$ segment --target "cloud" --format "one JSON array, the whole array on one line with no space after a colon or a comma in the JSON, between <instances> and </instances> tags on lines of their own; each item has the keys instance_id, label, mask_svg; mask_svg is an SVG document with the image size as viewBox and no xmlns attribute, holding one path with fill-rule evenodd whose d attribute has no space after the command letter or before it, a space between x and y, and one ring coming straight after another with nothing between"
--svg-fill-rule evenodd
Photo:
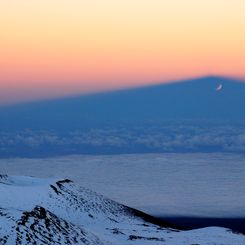
<instances>
[{"instance_id":1,"label":"cloud","mask_svg":"<svg viewBox=\"0 0 245 245\"><path fill-rule=\"evenodd\" d=\"M182 125L178 124L172 125L157 125L151 127L146 125L126 127L100 128L93 128L86 130L76 130L65 132L60 132L31 130L27 130L20 132L0 132L0 153L10 151L14 154L22 149L26 149L40 151L44 152L51 149L58 154L63 150L69 154L69 151L80 153L118 153L169 152L245 152L245 127L238 127L235 125L214 125L208 126Z\"/></svg>"}]
</instances>

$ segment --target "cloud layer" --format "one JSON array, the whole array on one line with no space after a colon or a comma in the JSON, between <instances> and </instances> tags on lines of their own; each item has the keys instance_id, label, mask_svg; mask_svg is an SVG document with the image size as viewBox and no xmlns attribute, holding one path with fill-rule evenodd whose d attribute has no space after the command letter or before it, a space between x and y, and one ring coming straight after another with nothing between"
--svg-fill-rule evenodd
<instances>
[{"instance_id":1,"label":"cloud layer","mask_svg":"<svg viewBox=\"0 0 245 245\"><path fill-rule=\"evenodd\" d=\"M107 154L130 153L143 153L166 152L245 152L245 127L234 125L218 125L200 126L190 125L171 124L167 125L148 126L146 125L125 127L127 126L108 128L95 128L75 130L64 132L58 131L40 130L4 131L0 131L0 157L11 156L23 156L73 154Z\"/></svg>"}]
</instances>

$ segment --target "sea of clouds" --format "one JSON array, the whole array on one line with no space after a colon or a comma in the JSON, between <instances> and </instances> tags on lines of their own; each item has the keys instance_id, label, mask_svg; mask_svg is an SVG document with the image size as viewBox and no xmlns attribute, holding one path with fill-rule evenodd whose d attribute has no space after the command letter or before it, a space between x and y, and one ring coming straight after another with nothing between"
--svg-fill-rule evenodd
<instances>
[{"instance_id":1,"label":"sea of clouds","mask_svg":"<svg viewBox=\"0 0 245 245\"><path fill-rule=\"evenodd\" d=\"M245 154L223 153L164 153L162 154L149 154L97 155L80 155L46 158L16 158L0 159L0 166L1 174L32 176L46 178L68 178L73 180L81 185L104 195L112 199L155 215L164 216L192 216L215 217L245 217L245 180L244 176L245 170Z\"/></svg>"},{"instance_id":2,"label":"sea of clouds","mask_svg":"<svg viewBox=\"0 0 245 245\"><path fill-rule=\"evenodd\" d=\"M241 153L245 152L245 126L221 125L196 126L192 125L169 124L165 125L149 126L145 125L141 126L123 126L98 128L80 129L68 131L46 130L33 130L29 129L12 131L0 131L0 157L27 156L35 157L36 156L45 156L71 154L108 154L131 153L148 153L171 152L236 152Z\"/></svg>"}]
</instances>

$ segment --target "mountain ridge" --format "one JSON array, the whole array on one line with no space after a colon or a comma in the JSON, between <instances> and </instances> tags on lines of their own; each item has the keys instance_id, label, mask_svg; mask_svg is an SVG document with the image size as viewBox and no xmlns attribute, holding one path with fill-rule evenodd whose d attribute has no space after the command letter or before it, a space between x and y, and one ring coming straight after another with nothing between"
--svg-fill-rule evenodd
<instances>
[{"instance_id":1,"label":"mountain ridge","mask_svg":"<svg viewBox=\"0 0 245 245\"><path fill-rule=\"evenodd\" d=\"M92 125L98 125L115 124L120 122L131 123L136 123L149 120L159 121L178 120L202 120L225 121L231 121L236 122L240 120L245 120L245 110L243 110L243 104L245 100L245 83L239 82L233 79L214 77L205 77L197 79L180 81L175 83L171 83L123 90L71 97L67 98L35 102L0 108L1 115L0 120L0 126L4 127L9 126L15 127L30 128L34 127L42 128L49 127L77 128ZM223 90L219 92L216 91L216 87L219 83L223 84ZM16 123L17 119L18 125Z\"/></svg>"},{"instance_id":2,"label":"mountain ridge","mask_svg":"<svg viewBox=\"0 0 245 245\"><path fill-rule=\"evenodd\" d=\"M245 96L245 84L234 79L215 77L205 77L197 79L181 81L174 83L123 90L56 100L23 104L16 106L0 108L0 157L53 156L68 154L105 154L179 152L244 152L245 146L245 112L244 108ZM217 92L217 86L222 83L222 89Z\"/></svg>"},{"instance_id":3,"label":"mountain ridge","mask_svg":"<svg viewBox=\"0 0 245 245\"><path fill-rule=\"evenodd\" d=\"M204 241L210 244L215 244L225 242L228 244L244 244L245 238L243 235L236 234L226 228L212 227L189 231L182 231L161 221L157 224L144 218L149 216L141 212L115 202L87 189L78 186L70 180L64 179L57 180L45 179L39 179L32 177L0 175L0 242L7 245L18 244L50 244L54 245L59 244L168 244L200 243Z\"/></svg>"},{"instance_id":4,"label":"mountain ridge","mask_svg":"<svg viewBox=\"0 0 245 245\"><path fill-rule=\"evenodd\" d=\"M238 79L240 78L221 76L210 75L208 76L202 76L190 78L183 79L179 79L162 82L161 81L151 84L139 85L131 87L112 89L114 90L93 92L82 94L84 93L79 93L71 95L63 96L52 98L41 99L28 101L16 102L12 104L4 104L0 105L0 109L5 107L9 108L13 107L26 105L31 104L37 104L45 102L49 102L68 99L74 99L82 97L90 97L100 95L105 95L130 91L142 89L153 88L171 85L176 84L188 83L193 81L197 81L208 80L210 79L214 81L229 81L231 82L240 84L241 83L245 83L245 79Z\"/></svg>"}]
</instances>

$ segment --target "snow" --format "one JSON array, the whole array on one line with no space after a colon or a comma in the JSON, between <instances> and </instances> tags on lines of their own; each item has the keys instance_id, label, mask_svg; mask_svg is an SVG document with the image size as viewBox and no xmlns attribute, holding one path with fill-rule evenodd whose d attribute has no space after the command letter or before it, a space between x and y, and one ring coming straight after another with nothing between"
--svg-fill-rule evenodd
<instances>
[{"instance_id":1,"label":"snow","mask_svg":"<svg viewBox=\"0 0 245 245\"><path fill-rule=\"evenodd\" d=\"M118 203L66 179L45 179L21 176L12 176L0 175L0 244L12 245L13 244L124 244L213 244L245 244L245 236L233 233L229 230L225 228L212 227L189 231L180 231L170 226L156 224L146 220L146 215Z\"/></svg>"},{"instance_id":2,"label":"snow","mask_svg":"<svg viewBox=\"0 0 245 245\"><path fill-rule=\"evenodd\" d=\"M140 154L105 156L68 156L52 158L34 159L0 159L0 166L1 172L10 175L28 175L43 178L68 178L74 180L82 186L86 187L127 205L144 211L153 215L161 216L218 217L222 218L229 217L245 217L245 180L244 176L245 172L245 154L226 154L218 153L216 154Z\"/></svg>"}]
</instances>

